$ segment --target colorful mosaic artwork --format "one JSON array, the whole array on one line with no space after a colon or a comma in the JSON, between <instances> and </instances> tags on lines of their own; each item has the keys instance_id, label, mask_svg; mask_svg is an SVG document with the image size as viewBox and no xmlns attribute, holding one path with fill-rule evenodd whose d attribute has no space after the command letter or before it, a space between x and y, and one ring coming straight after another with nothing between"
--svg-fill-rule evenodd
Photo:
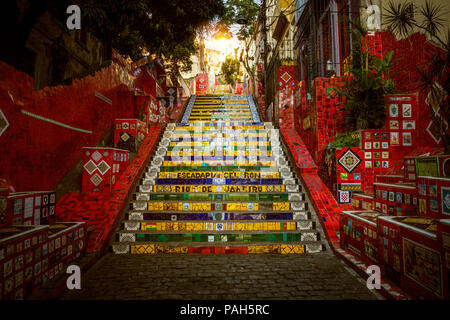
<instances>
[{"instance_id":1,"label":"colorful mosaic artwork","mask_svg":"<svg viewBox=\"0 0 450 320\"><path fill-rule=\"evenodd\" d=\"M261 123L252 96L224 95L198 95L192 97L188 104L181 124L173 124L167 127L146 172L138 185L122 228L118 233L113 248L115 253L147 254L168 253L262 253L297 254L322 251L323 247L317 225L312 221L303 187L290 167L282 146L279 131L273 128L272 123Z\"/></svg>"},{"instance_id":2,"label":"colorful mosaic artwork","mask_svg":"<svg viewBox=\"0 0 450 320\"><path fill-rule=\"evenodd\" d=\"M358 155L354 153L351 149L349 149L343 153L338 159L338 163L349 173L352 173L355 168L360 164L362 160L358 157Z\"/></svg>"}]
</instances>

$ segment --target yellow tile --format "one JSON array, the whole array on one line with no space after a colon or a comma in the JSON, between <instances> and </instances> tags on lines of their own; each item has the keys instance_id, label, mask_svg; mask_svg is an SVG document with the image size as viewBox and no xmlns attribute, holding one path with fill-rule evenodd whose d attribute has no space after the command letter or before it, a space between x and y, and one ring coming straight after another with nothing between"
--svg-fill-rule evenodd
<instances>
[{"instance_id":1,"label":"yellow tile","mask_svg":"<svg viewBox=\"0 0 450 320\"><path fill-rule=\"evenodd\" d=\"M132 246L131 247L131 254L154 254L155 252L155 246L153 245L134 245Z\"/></svg>"},{"instance_id":2,"label":"yellow tile","mask_svg":"<svg viewBox=\"0 0 450 320\"><path fill-rule=\"evenodd\" d=\"M281 254L300 254L304 253L304 245L288 245L282 244L281 247Z\"/></svg>"},{"instance_id":3,"label":"yellow tile","mask_svg":"<svg viewBox=\"0 0 450 320\"><path fill-rule=\"evenodd\" d=\"M305 253L305 249L304 245L293 245L294 249L294 252L297 254L301 254Z\"/></svg>"}]
</instances>

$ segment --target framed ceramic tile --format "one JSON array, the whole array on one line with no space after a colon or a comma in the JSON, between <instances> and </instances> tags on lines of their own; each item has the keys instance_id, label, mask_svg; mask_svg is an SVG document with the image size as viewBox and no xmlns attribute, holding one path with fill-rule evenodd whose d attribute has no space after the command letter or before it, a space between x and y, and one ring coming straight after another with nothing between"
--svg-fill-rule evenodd
<instances>
[{"instance_id":1,"label":"framed ceramic tile","mask_svg":"<svg viewBox=\"0 0 450 320\"><path fill-rule=\"evenodd\" d=\"M380 143L379 141L373 143L373 148L376 149L380 149L381 144Z\"/></svg>"},{"instance_id":2,"label":"framed ceramic tile","mask_svg":"<svg viewBox=\"0 0 450 320\"><path fill-rule=\"evenodd\" d=\"M361 180L361 174L359 173L354 173L354 180Z\"/></svg>"},{"instance_id":3,"label":"framed ceramic tile","mask_svg":"<svg viewBox=\"0 0 450 320\"><path fill-rule=\"evenodd\" d=\"M381 157L380 152L374 152L373 154L373 158L376 159L380 159Z\"/></svg>"},{"instance_id":4,"label":"framed ceramic tile","mask_svg":"<svg viewBox=\"0 0 450 320\"><path fill-rule=\"evenodd\" d=\"M389 133L387 132L382 132L381 135L381 139L386 140L390 139L389 138Z\"/></svg>"},{"instance_id":5,"label":"framed ceramic tile","mask_svg":"<svg viewBox=\"0 0 450 320\"><path fill-rule=\"evenodd\" d=\"M365 150L370 150L372 147L372 143L370 142L365 142L364 147Z\"/></svg>"},{"instance_id":6,"label":"framed ceramic tile","mask_svg":"<svg viewBox=\"0 0 450 320\"><path fill-rule=\"evenodd\" d=\"M386 214L387 214L388 210L387 212L387 205L386 204L382 204L382 212Z\"/></svg>"},{"instance_id":7,"label":"framed ceramic tile","mask_svg":"<svg viewBox=\"0 0 450 320\"><path fill-rule=\"evenodd\" d=\"M411 202L411 195L409 194L405 194L404 196L404 200L405 204L410 204Z\"/></svg>"},{"instance_id":8,"label":"framed ceramic tile","mask_svg":"<svg viewBox=\"0 0 450 320\"><path fill-rule=\"evenodd\" d=\"M391 132L390 135L390 144L393 145L400 145L399 134L399 132Z\"/></svg>"},{"instance_id":9,"label":"framed ceramic tile","mask_svg":"<svg viewBox=\"0 0 450 320\"><path fill-rule=\"evenodd\" d=\"M399 115L399 108L397 104L390 104L389 107L389 113L390 117L398 117Z\"/></svg>"},{"instance_id":10,"label":"framed ceramic tile","mask_svg":"<svg viewBox=\"0 0 450 320\"><path fill-rule=\"evenodd\" d=\"M438 212L438 202L436 200L430 199L430 211L437 212Z\"/></svg>"},{"instance_id":11,"label":"framed ceramic tile","mask_svg":"<svg viewBox=\"0 0 450 320\"><path fill-rule=\"evenodd\" d=\"M411 104L403 104L402 109L402 115L405 119L406 118L412 117L412 108Z\"/></svg>"},{"instance_id":12,"label":"framed ceramic tile","mask_svg":"<svg viewBox=\"0 0 450 320\"><path fill-rule=\"evenodd\" d=\"M402 134L402 138L403 146L411 146L412 144L412 136L411 132L403 132Z\"/></svg>"},{"instance_id":13,"label":"framed ceramic tile","mask_svg":"<svg viewBox=\"0 0 450 320\"><path fill-rule=\"evenodd\" d=\"M369 132L365 132L364 135L365 140L370 140L371 138L371 133Z\"/></svg>"},{"instance_id":14,"label":"framed ceramic tile","mask_svg":"<svg viewBox=\"0 0 450 320\"><path fill-rule=\"evenodd\" d=\"M389 159L389 152L385 151L387 152L382 152L382 159Z\"/></svg>"},{"instance_id":15,"label":"framed ceramic tile","mask_svg":"<svg viewBox=\"0 0 450 320\"><path fill-rule=\"evenodd\" d=\"M366 152L364 153L365 159L371 159L372 157L372 153L370 152Z\"/></svg>"},{"instance_id":16,"label":"framed ceramic tile","mask_svg":"<svg viewBox=\"0 0 450 320\"><path fill-rule=\"evenodd\" d=\"M437 185L429 185L429 195L432 197L437 197Z\"/></svg>"},{"instance_id":17,"label":"framed ceramic tile","mask_svg":"<svg viewBox=\"0 0 450 320\"><path fill-rule=\"evenodd\" d=\"M346 191L338 190L338 202L342 204L346 204L350 203L351 199L350 191Z\"/></svg>"},{"instance_id":18,"label":"framed ceramic tile","mask_svg":"<svg viewBox=\"0 0 450 320\"><path fill-rule=\"evenodd\" d=\"M401 192L397 192L396 195L396 202L401 203L402 203L403 196Z\"/></svg>"},{"instance_id":19,"label":"framed ceramic tile","mask_svg":"<svg viewBox=\"0 0 450 320\"><path fill-rule=\"evenodd\" d=\"M389 192L389 201L394 201L395 199L395 193L393 192Z\"/></svg>"},{"instance_id":20,"label":"framed ceramic tile","mask_svg":"<svg viewBox=\"0 0 450 320\"><path fill-rule=\"evenodd\" d=\"M22 198L18 198L20 199L15 199L14 202L14 215L21 215L22 213Z\"/></svg>"},{"instance_id":21,"label":"framed ceramic tile","mask_svg":"<svg viewBox=\"0 0 450 320\"><path fill-rule=\"evenodd\" d=\"M450 187L441 187L441 191L442 207L442 213L448 215L450 215Z\"/></svg>"},{"instance_id":22,"label":"framed ceramic tile","mask_svg":"<svg viewBox=\"0 0 450 320\"><path fill-rule=\"evenodd\" d=\"M389 129L394 130L398 130L399 128L399 121L397 120L390 120L389 123Z\"/></svg>"},{"instance_id":23,"label":"framed ceramic tile","mask_svg":"<svg viewBox=\"0 0 450 320\"><path fill-rule=\"evenodd\" d=\"M373 139L380 139L380 133L378 132L374 132L373 135Z\"/></svg>"},{"instance_id":24,"label":"framed ceramic tile","mask_svg":"<svg viewBox=\"0 0 450 320\"><path fill-rule=\"evenodd\" d=\"M382 168L389 168L389 161L382 161Z\"/></svg>"},{"instance_id":25,"label":"framed ceramic tile","mask_svg":"<svg viewBox=\"0 0 450 320\"><path fill-rule=\"evenodd\" d=\"M389 147L389 143L387 142L382 142L381 145L382 149L388 149Z\"/></svg>"},{"instance_id":26,"label":"framed ceramic tile","mask_svg":"<svg viewBox=\"0 0 450 320\"><path fill-rule=\"evenodd\" d=\"M387 197L388 194L387 191L382 191L382 200L387 200L388 195Z\"/></svg>"},{"instance_id":27,"label":"framed ceramic tile","mask_svg":"<svg viewBox=\"0 0 450 320\"><path fill-rule=\"evenodd\" d=\"M418 191L419 195L427 196L426 195L426 185L424 184L418 184Z\"/></svg>"},{"instance_id":28,"label":"framed ceramic tile","mask_svg":"<svg viewBox=\"0 0 450 320\"><path fill-rule=\"evenodd\" d=\"M414 130L415 128L415 120L403 120L402 123L402 129L405 130Z\"/></svg>"},{"instance_id":29,"label":"framed ceramic tile","mask_svg":"<svg viewBox=\"0 0 450 320\"><path fill-rule=\"evenodd\" d=\"M420 198L419 201L419 213L422 213L426 214L427 212L427 200L425 199Z\"/></svg>"},{"instance_id":30,"label":"framed ceramic tile","mask_svg":"<svg viewBox=\"0 0 450 320\"><path fill-rule=\"evenodd\" d=\"M365 168L372 168L372 161L365 161Z\"/></svg>"},{"instance_id":31,"label":"framed ceramic tile","mask_svg":"<svg viewBox=\"0 0 450 320\"><path fill-rule=\"evenodd\" d=\"M381 166L381 162L379 161L374 161L374 167L376 168L380 168Z\"/></svg>"}]
</instances>

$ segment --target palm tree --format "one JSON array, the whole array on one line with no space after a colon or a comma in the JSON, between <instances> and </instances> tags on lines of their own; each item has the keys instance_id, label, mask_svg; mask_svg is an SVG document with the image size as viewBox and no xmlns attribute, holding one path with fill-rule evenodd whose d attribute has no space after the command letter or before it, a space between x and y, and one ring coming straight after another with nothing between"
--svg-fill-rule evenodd
<instances>
[{"instance_id":1,"label":"palm tree","mask_svg":"<svg viewBox=\"0 0 450 320\"><path fill-rule=\"evenodd\" d=\"M419 8L411 1L402 1L397 4L391 0L383 17L385 26L396 36L409 37L416 29L426 34L432 42L436 43L442 50L436 50L429 62L424 68L416 67L421 77L420 82L417 89L430 94L432 103L428 103L432 120L439 128L439 133L445 148L445 153L450 153L450 130L449 126L450 120L450 56L449 52L450 46L450 29L447 30L446 38L443 37L443 33L440 32L444 26L445 21L442 17L444 11L441 5L428 1Z\"/></svg>"}]
</instances>

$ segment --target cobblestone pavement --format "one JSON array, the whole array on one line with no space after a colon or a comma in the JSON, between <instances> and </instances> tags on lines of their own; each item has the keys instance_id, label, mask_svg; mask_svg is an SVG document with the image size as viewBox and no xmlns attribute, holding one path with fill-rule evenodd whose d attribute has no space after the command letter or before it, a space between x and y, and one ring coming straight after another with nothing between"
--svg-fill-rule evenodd
<instances>
[{"instance_id":1,"label":"cobblestone pavement","mask_svg":"<svg viewBox=\"0 0 450 320\"><path fill-rule=\"evenodd\" d=\"M229 299L383 299L378 293L368 290L363 280L333 255L327 252L321 253L286 256L282 255L173 255L168 254L152 255L121 255L107 254L82 277L82 289L65 292L62 299L117 299L121 300L136 299L190 299L194 300Z\"/></svg>"}]
</instances>

